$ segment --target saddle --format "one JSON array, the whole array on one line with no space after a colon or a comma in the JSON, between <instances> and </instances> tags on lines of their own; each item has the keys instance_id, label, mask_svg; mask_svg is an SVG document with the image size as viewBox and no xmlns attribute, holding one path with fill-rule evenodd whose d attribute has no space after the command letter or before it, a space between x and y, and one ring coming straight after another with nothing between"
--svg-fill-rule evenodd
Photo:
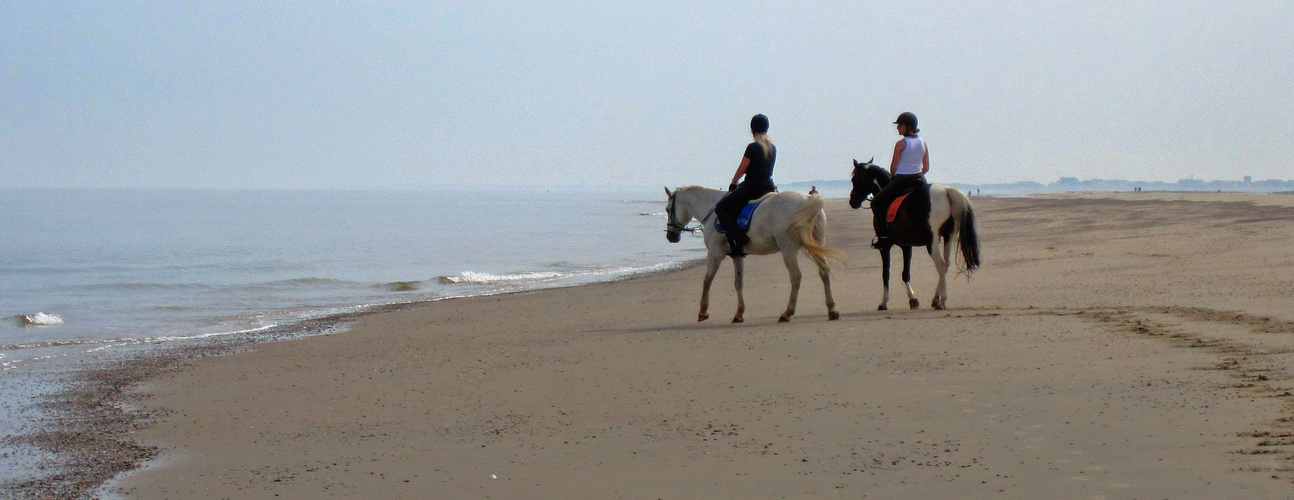
<instances>
[{"instance_id":1,"label":"saddle","mask_svg":"<svg viewBox=\"0 0 1294 500\"><path fill-rule=\"evenodd\" d=\"M749 231L749 224L752 214L759 204L778 193L775 191L766 194L756 199L749 202L741 211L738 215L737 220L738 225L744 231ZM727 230L720 221L716 217L715 225L716 230L720 233L727 233Z\"/></svg>"},{"instance_id":2,"label":"saddle","mask_svg":"<svg viewBox=\"0 0 1294 500\"><path fill-rule=\"evenodd\" d=\"M893 223L896 219L898 213L904 201L919 188L928 189L928 185L924 186L914 187L905 190L898 196L893 201L890 206L885 208L886 218L886 223Z\"/></svg>"}]
</instances>

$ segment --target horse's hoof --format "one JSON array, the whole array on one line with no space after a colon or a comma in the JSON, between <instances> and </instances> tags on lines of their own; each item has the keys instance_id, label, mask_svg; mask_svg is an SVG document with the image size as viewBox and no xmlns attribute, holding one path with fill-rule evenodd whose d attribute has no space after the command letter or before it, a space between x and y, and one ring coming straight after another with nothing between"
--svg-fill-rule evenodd
<instances>
[{"instance_id":1,"label":"horse's hoof","mask_svg":"<svg viewBox=\"0 0 1294 500\"><path fill-rule=\"evenodd\" d=\"M781 323L789 322L790 320L790 318L786 316L781 316L778 321Z\"/></svg>"},{"instance_id":2,"label":"horse's hoof","mask_svg":"<svg viewBox=\"0 0 1294 500\"><path fill-rule=\"evenodd\" d=\"M840 315L838 311L829 311L829 320L838 320L840 319Z\"/></svg>"},{"instance_id":3,"label":"horse's hoof","mask_svg":"<svg viewBox=\"0 0 1294 500\"><path fill-rule=\"evenodd\" d=\"M707 320L710 316L708 314L698 315L698 322L702 322Z\"/></svg>"},{"instance_id":4,"label":"horse's hoof","mask_svg":"<svg viewBox=\"0 0 1294 500\"><path fill-rule=\"evenodd\" d=\"M888 310L888 308L886 304L882 304L878 306L877 310L880 311L884 311Z\"/></svg>"},{"instance_id":5,"label":"horse's hoof","mask_svg":"<svg viewBox=\"0 0 1294 500\"><path fill-rule=\"evenodd\" d=\"M936 310L944 310L945 308L945 306L941 303L931 306Z\"/></svg>"},{"instance_id":6,"label":"horse's hoof","mask_svg":"<svg viewBox=\"0 0 1294 500\"><path fill-rule=\"evenodd\" d=\"M740 317L734 317L732 321L732 323L743 323L744 321L744 319Z\"/></svg>"},{"instance_id":7,"label":"horse's hoof","mask_svg":"<svg viewBox=\"0 0 1294 500\"><path fill-rule=\"evenodd\" d=\"M914 309L914 310L919 308L919 300L915 299L910 299L909 303L910 309Z\"/></svg>"}]
</instances>

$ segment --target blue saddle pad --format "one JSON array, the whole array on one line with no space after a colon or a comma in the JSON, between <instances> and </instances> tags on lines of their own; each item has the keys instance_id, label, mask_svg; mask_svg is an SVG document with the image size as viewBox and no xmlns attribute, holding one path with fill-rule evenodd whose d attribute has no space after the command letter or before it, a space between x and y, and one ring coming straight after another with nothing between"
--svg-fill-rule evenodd
<instances>
[{"instance_id":1,"label":"blue saddle pad","mask_svg":"<svg viewBox=\"0 0 1294 500\"><path fill-rule=\"evenodd\" d=\"M748 203L742 210L738 216L737 222L743 231L748 231L750 219L753 212L763 200ZM728 231L716 217L715 224L716 230L720 233L725 233Z\"/></svg>"}]
</instances>

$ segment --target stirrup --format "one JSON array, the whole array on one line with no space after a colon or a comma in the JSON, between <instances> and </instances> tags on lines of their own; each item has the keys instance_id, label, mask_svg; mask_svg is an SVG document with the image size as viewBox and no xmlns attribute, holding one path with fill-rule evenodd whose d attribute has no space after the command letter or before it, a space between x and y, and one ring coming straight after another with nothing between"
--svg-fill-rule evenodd
<instances>
[{"instance_id":1,"label":"stirrup","mask_svg":"<svg viewBox=\"0 0 1294 500\"><path fill-rule=\"evenodd\" d=\"M749 238L742 238L746 242L738 243L732 240L728 240L729 248L729 256L734 257L744 257L747 255L744 251L744 246L749 243Z\"/></svg>"}]
</instances>

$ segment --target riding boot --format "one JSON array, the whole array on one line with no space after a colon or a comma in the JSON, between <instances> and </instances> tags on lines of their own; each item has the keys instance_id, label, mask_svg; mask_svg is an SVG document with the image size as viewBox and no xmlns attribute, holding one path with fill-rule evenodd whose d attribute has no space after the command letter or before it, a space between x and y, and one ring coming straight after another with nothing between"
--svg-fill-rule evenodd
<instances>
[{"instance_id":1,"label":"riding boot","mask_svg":"<svg viewBox=\"0 0 1294 500\"><path fill-rule=\"evenodd\" d=\"M723 202L721 201L715 212L716 218L726 231L725 235L730 248L729 255L736 257L745 255L742 250L748 239L738 224L736 215L731 211L726 209Z\"/></svg>"},{"instance_id":2,"label":"riding boot","mask_svg":"<svg viewBox=\"0 0 1294 500\"><path fill-rule=\"evenodd\" d=\"M877 238L871 244L872 248L882 250L894 244L892 238L891 240L888 224L881 216L874 217L874 230Z\"/></svg>"},{"instance_id":3,"label":"riding boot","mask_svg":"<svg viewBox=\"0 0 1294 500\"><path fill-rule=\"evenodd\" d=\"M747 255L744 251L744 246L749 243L749 239L743 232L737 231L729 231L727 235L729 246L729 255L733 257L743 257Z\"/></svg>"}]
</instances>

